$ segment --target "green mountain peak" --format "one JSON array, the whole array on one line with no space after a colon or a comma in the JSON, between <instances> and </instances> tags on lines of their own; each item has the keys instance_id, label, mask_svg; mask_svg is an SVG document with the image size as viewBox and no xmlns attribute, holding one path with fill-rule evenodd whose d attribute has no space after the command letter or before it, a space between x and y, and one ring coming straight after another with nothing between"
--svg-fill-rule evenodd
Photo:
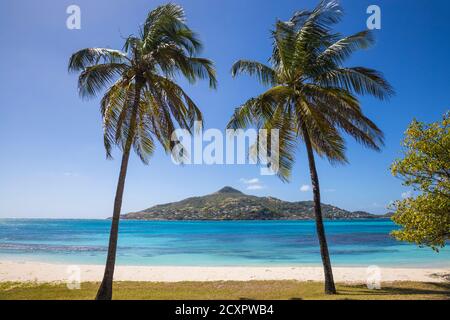
<instances>
[{"instance_id":1,"label":"green mountain peak","mask_svg":"<svg viewBox=\"0 0 450 320\"><path fill-rule=\"evenodd\" d=\"M236 189L229 186L226 186L216 192L217 193L223 194L226 193L230 193L243 194L242 192Z\"/></svg>"}]
</instances>

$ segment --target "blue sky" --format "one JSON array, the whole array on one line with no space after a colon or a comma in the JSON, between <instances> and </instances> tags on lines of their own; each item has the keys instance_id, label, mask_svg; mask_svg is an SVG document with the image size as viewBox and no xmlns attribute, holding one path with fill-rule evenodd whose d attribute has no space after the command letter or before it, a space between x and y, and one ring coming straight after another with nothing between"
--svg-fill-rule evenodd
<instances>
[{"instance_id":1,"label":"blue sky","mask_svg":"<svg viewBox=\"0 0 450 320\"><path fill-rule=\"evenodd\" d=\"M1 98L0 111L0 217L104 218L111 214L120 158L117 153L114 161L106 160L102 142L101 120L98 108L98 99L86 102L77 97L76 76L67 73L67 63L71 53L85 47L101 47L122 48L124 36L137 32L148 11L164 1L134 0L90 0L52 1L16 0L0 2L0 37L2 41L0 77ZM423 121L436 121L449 107L450 64L448 60L450 25L448 21L450 2L443 0L426 1L416 0L346 0L341 2L347 15L337 29L346 35L366 28L366 8L373 3L379 5L382 11L382 29L376 32L377 44L370 50L360 52L347 62L349 66L362 65L382 71L395 88L397 95L388 102L380 102L370 98L362 98L364 111L386 132L386 147L379 153L367 150L348 139L349 166L332 167L326 161L318 160L323 201L347 209L383 213L387 204L408 190L387 170L393 160L401 155L400 141L409 122L415 117ZM276 18L288 19L295 10L313 7L318 1L303 0L255 1L220 1L190 0L177 2L185 8L190 27L198 32L205 45L203 55L215 61L218 73L219 86L216 91L209 90L206 83L183 86L202 109L206 120L205 128L224 128L234 108L247 99L265 90L254 79L243 77L232 79L230 73L231 64L241 57L265 62L271 51L269 32ZM178 200L189 196L206 194L228 185L259 196L270 195L286 200L297 201L311 199L312 195L303 185L309 185L308 168L303 145L300 145L291 183L282 183L277 177L259 176L259 168L255 166L175 166L160 149L148 166L144 166L134 155L130 161L123 207L124 212L142 209L158 203ZM81 7L81 30L67 30L66 25L66 8L73 3ZM242 181L256 178L263 189L246 191L247 185Z\"/></svg>"}]
</instances>

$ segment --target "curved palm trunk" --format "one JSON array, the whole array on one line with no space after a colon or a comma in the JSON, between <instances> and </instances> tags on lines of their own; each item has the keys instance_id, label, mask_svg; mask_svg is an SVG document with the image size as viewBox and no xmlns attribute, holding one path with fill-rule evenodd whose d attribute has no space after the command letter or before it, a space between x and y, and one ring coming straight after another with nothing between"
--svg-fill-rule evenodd
<instances>
[{"instance_id":1,"label":"curved palm trunk","mask_svg":"<svg viewBox=\"0 0 450 320\"><path fill-rule=\"evenodd\" d=\"M136 83L135 96L132 117L130 125L130 132L123 152L119 177L116 191L110 235L109 241L108 252L104 274L102 281L96 296L96 300L112 300L113 282L113 278L115 266L118 236L120 216L123 196L129 158L129 157L134 135L133 131L136 121L137 112L140 100L141 85Z\"/></svg>"},{"instance_id":2,"label":"curved palm trunk","mask_svg":"<svg viewBox=\"0 0 450 320\"><path fill-rule=\"evenodd\" d=\"M310 173L313 191L314 207L316 225L317 235L319 240L321 256L322 261L324 270L325 280L325 294L336 294L336 290L334 282L330 258L328 248L321 209L321 205L319 181L315 163L314 155L309 135L306 129L307 128L303 128L303 133L307 151L310 170Z\"/></svg>"},{"instance_id":3,"label":"curved palm trunk","mask_svg":"<svg viewBox=\"0 0 450 320\"><path fill-rule=\"evenodd\" d=\"M114 208L110 233L107 259L103 279L99 289L97 293L96 300L112 300L112 287L116 256L120 215L125 182L129 157L130 153L130 149L123 151L121 166L114 204Z\"/></svg>"}]
</instances>

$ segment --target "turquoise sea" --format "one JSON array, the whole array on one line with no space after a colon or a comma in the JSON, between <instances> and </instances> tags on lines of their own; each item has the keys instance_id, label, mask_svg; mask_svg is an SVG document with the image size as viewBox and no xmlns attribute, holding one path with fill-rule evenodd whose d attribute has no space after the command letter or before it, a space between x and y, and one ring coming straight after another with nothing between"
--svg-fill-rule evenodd
<instances>
[{"instance_id":1,"label":"turquoise sea","mask_svg":"<svg viewBox=\"0 0 450 320\"><path fill-rule=\"evenodd\" d=\"M313 221L233 221L219 222L203 221L181 222L121 221L118 252L118 264L127 265L216 266L289 266L320 265L320 255ZM110 220L78 220L0 219L0 260L33 261L79 264L103 264L105 260L109 233ZM365 266L372 265L406 267L450 267L450 250L445 249L437 253L428 248L422 248L394 240L388 233L397 227L389 220L368 220L366 221L334 221L326 222L326 228L333 265L348 266Z\"/></svg>"}]
</instances>

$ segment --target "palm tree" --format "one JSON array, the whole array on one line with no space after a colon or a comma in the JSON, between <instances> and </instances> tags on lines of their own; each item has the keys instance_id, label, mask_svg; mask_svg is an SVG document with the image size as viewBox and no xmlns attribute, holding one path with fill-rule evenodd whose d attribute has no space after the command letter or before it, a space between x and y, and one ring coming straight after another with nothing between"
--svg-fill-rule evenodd
<instances>
[{"instance_id":1,"label":"palm tree","mask_svg":"<svg viewBox=\"0 0 450 320\"><path fill-rule=\"evenodd\" d=\"M269 60L270 66L255 61L239 60L232 67L232 76L244 73L256 76L262 84L271 87L260 95L247 101L240 107L236 109L227 127L236 129L254 125L260 128L279 130L279 163L272 168L282 180L287 181L291 174L296 144L300 138L305 143L309 164L312 185L316 226L325 277L325 294L336 293L321 209L320 191L314 153L334 163L346 163L344 133L349 135L367 147L378 150L383 143L383 135L380 129L363 114L356 94L368 94L380 99L388 99L394 91L381 74L374 70L362 67L344 67L343 63L355 50L368 47L374 42L370 31L364 31L345 37L333 32L331 27L341 20L342 10L336 1L322 1L314 10L296 12L289 21L277 21L272 33L273 43L273 52Z\"/></svg>"},{"instance_id":2,"label":"palm tree","mask_svg":"<svg viewBox=\"0 0 450 320\"><path fill-rule=\"evenodd\" d=\"M104 141L107 157L111 157L112 146L118 146L122 152L122 160L115 198L106 265L103 279L95 299L111 299L118 235L119 222L127 168L131 147L146 165L155 148L155 139L159 141L166 152L172 149L179 141L171 137L176 124L181 128L191 130L195 121L202 121L202 114L196 105L174 80L175 76L182 75L191 82L201 79L207 78L211 87L216 87L215 71L211 61L197 56L201 48L201 44L195 33L186 25L184 10L178 5L169 4L158 7L149 13L144 24L140 29L139 36L129 36L125 42L123 51L100 48L89 48L81 50L70 56L69 71L80 72L78 86L81 97L92 97L107 89L101 100L101 112L103 121Z\"/></svg>"}]
</instances>

